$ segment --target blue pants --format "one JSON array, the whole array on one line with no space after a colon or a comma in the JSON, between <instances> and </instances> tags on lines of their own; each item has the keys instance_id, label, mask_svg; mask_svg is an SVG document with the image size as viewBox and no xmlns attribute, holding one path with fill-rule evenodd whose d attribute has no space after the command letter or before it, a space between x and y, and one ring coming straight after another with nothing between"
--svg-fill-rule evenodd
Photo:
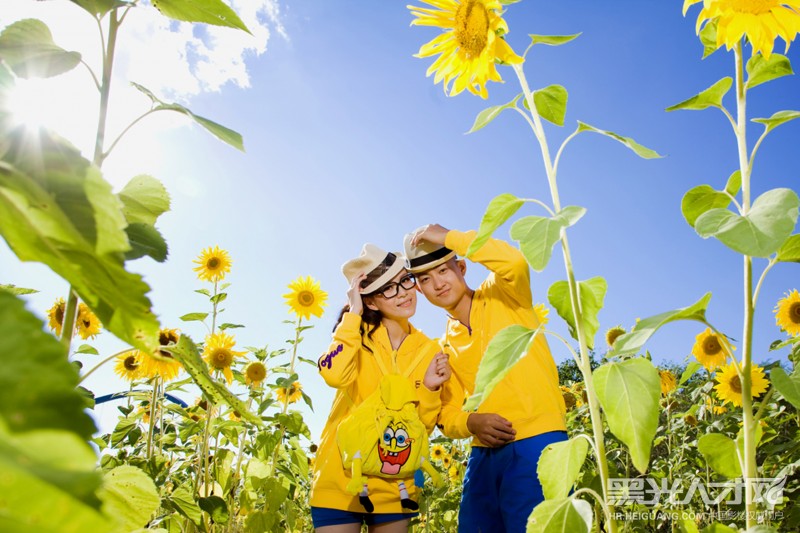
<instances>
[{"instance_id":1,"label":"blue pants","mask_svg":"<svg viewBox=\"0 0 800 533\"><path fill-rule=\"evenodd\" d=\"M555 431L512 442L499 448L473 447L464 477L462 497L459 514L458 533L525 533L527 520L534 507L544 500L542 488L537 475L537 465L543 449L550 444L567 440L567 432Z\"/></svg>"}]
</instances>

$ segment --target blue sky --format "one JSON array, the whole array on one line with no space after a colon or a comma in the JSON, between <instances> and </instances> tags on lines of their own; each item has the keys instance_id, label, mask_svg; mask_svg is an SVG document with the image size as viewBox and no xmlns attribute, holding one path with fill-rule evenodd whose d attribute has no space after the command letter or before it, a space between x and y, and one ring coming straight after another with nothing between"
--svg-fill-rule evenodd
<instances>
[{"instance_id":1,"label":"blue sky","mask_svg":"<svg viewBox=\"0 0 800 533\"><path fill-rule=\"evenodd\" d=\"M247 326L236 331L237 345L281 347L293 334L281 294L297 275L315 276L330 295L328 310L301 344L302 355L315 360L324 350L347 287L339 266L358 253L364 241L399 250L403 234L431 221L459 230L476 228L490 199L503 192L550 202L539 150L531 131L519 115L507 112L477 134L464 135L481 109L509 101L521 91L511 69L498 67L506 83L489 85L488 101L466 94L450 98L424 74L431 61L412 57L419 47L436 35L438 29L413 27L405 2L295 0L287 4L264 3L281 8L276 18L257 15L269 34L258 48L237 50L247 69L246 83L237 78L207 90L173 92L191 110L243 133L247 152L242 154L220 143L197 127L166 127L133 134L109 160L109 179L118 187L137 173L149 173L162 180L173 196L173 208L157 224L170 244L170 258L163 265L144 259L129 264L152 286L151 299L162 322L200 340L205 332L198 323L182 324L177 317L205 309L191 262L205 246L218 245L230 251L234 262L224 320ZM569 233L577 279L605 276L609 287L596 344L603 351L602 331L619 323L628 328L638 318L689 305L710 290L709 321L735 339L742 338L742 259L717 241L700 239L680 215L680 199L689 188L704 182L721 189L737 164L734 135L719 110L663 112L733 72L733 54L721 50L705 60L693 28L698 6L684 19L680 2L526 0L508 7L509 43L520 54L529 42L528 34L582 34L580 38L559 48L536 46L527 58L526 71L532 89L560 83L570 92L565 128L547 127L552 151L574 129L577 120L630 137L666 156L659 160L642 160L618 143L600 135L582 134L565 150L558 178L562 204L584 206L588 213ZM753 179L754 197L777 186L799 190L798 122L786 124L769 136L758 153ZM786 355L766 352L770 342L783 336L774 323L773 305L788 290L800 287L797 263L775 267L764 282L756 315L754 343L758 363ZM0 282L36 288L42 292L27 298L30 308L42 316L55 298L66 295L67 286L41 265L23 264L0 242ZM747 115L754 118L799 107L800 82L794 75L751 90ZM662 329L647 346L656 361L683 362L702 327L680 322ZM310 365L301 372L302 385L315 401L316 413L307 419L316 439L333 395ZM532 277L534 300L545 303L547 287L566 276L558 247L548 268ZM440 335L445 315L420 299L415 324L430 336ZM86 381L97 395L125 389L107 367ZM121 347L107 332L94 343L106 354ZM468 279L476 286L486 274L481 266L469 266ZM567 358L564 349L551 342L556 361ZM115 414L101 411L103 429ZM196 28L195 37L207 41L211 34ZM509 240L507 223L495 235ZM521 215L543 213L529 205ZM751 145L762 127L752 125ZM2 26L16 19L6 14L0 20ZM765 262L757 260L755 271L759 276ZM20 15L29 6L16 1ZM79 9L67 14L83 20ZM554 330L566 332L556 318ZM797 63L796 47L788 56Z\"/></svg>"}]
</instances>

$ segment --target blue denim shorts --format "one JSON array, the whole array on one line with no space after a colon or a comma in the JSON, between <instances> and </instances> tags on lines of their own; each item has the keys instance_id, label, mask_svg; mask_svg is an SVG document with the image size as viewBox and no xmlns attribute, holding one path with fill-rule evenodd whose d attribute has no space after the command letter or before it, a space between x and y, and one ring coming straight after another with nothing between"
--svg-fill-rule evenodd
<instances>
[{"instance_id":1,"label":"blue denim shorts","mask_svg":"<svg viewBox=\"0 0 800 533\"><path fill-rule=\"evenodd\" d=\"M374 513L354 512L336 509L317 507L311 507L311 515L314 528L318 528L326 526L349 524L353 523L364 524L369 526L413 518L419 516L419 513Z\"/></svg>"}]
</instances>

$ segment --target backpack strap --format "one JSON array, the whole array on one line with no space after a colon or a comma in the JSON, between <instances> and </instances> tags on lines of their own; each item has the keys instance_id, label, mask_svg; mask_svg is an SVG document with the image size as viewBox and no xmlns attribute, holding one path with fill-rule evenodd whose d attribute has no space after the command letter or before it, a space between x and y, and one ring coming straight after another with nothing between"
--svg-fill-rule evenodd
<instances>
[{"instance_id":1,"label":"backpack strap","mask_svg":"<svg viewBox=\"0 0 800 533\"><path fill-rule=\"evenodd\" d=\"M408 378L415 368L419 365L422 360L432 352L435 354L435 350L438 350L438 345L432 343L428 343L425 348L420 350L416 357L403 373L402 376Z\"/></svg>"}]
</instances>

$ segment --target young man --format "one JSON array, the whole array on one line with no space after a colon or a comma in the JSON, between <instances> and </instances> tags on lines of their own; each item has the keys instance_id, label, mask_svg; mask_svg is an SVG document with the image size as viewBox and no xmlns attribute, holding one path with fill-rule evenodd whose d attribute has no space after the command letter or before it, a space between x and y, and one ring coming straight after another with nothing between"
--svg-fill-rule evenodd
<instances>
[{"instance_id":1,"label":"young man","mask_svg":"<svg viewBox=\"0 0 800 533\"><path fill-rule=\"evenodd\" d=\"M566 440L565 406L559 386L556 366L543 335L538 335L531 349L508 373L474 413L461 411L464 399L473 393L478 366L491 339L502 329L517 324L533 329L540 326L533 308L528 264L519 250L500 240L491 239L469 258L490 269L490 274L476 290L471 289L465 281L466 263L455 255L464 256L476 233L449 230L433 223L405 236L404 244L409 270L417 276L418 288L431 303L446 310L449 316L446 331L441 342L449 355L453 376L441 392L442 408L438 422L445 435L452 438L474 437L465 475L459 517L459 533L522 533L532 509L544 499L536 471L541 452L548 444Z\"/></svg>"}]
</instances>

